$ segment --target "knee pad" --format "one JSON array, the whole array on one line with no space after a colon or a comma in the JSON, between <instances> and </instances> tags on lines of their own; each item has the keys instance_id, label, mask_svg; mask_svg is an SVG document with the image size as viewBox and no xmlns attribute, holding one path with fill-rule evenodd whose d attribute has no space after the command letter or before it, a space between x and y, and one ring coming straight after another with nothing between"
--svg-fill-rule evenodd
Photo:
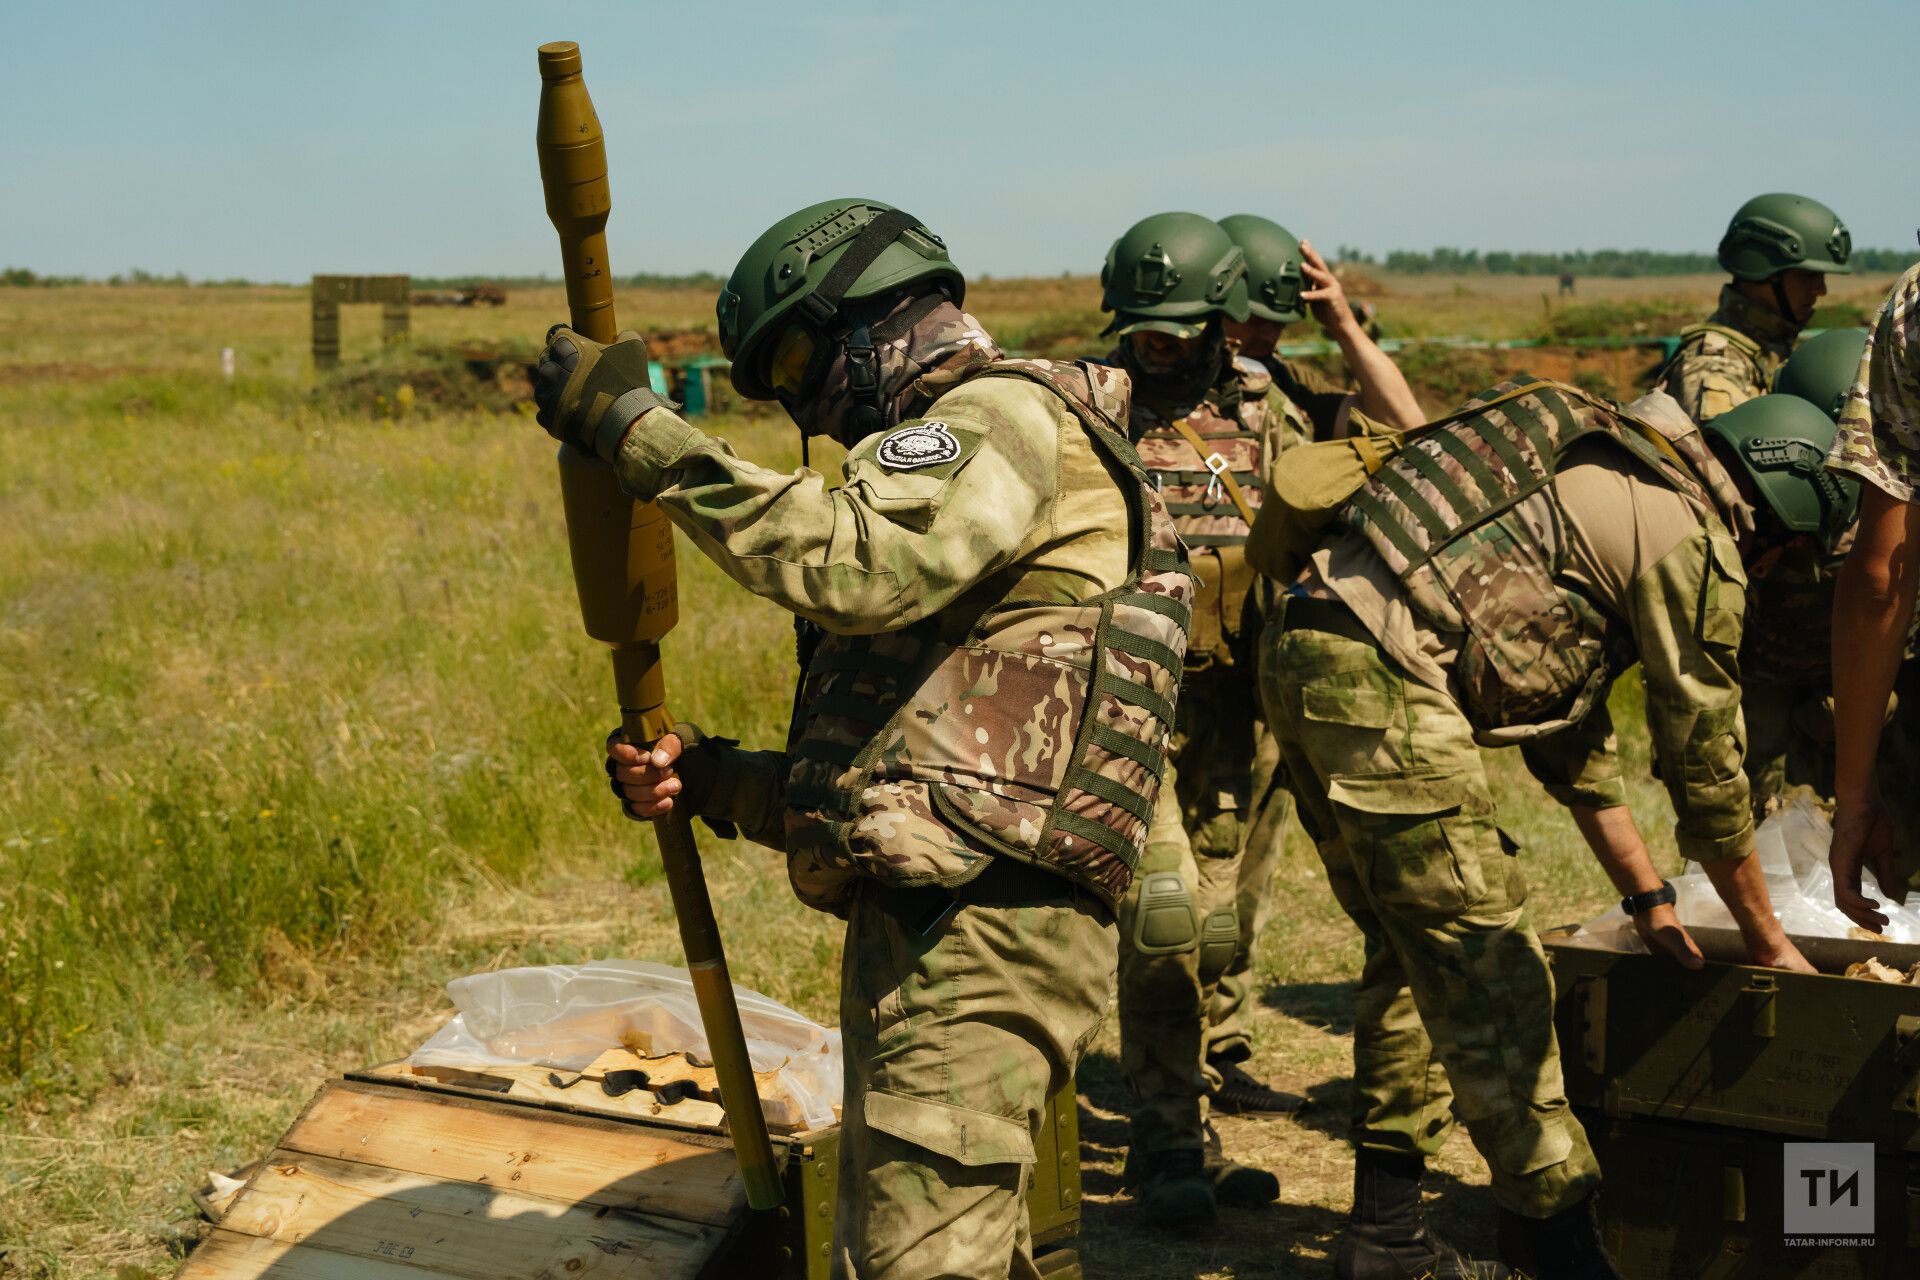
<instances>
[{"instance_id":1,"label":"knee pad","mask_svg":"<svg viewBox=\"0 0 1920 1280\"><path fill-rule=\"evenodd\" d=\"M1239 939L1238 916L1232 907L1223 907L1209 913L1201 925L1199 939L1199 969L1203 981L1214 981L1225 973L1238 949Z\"/></svg>"},{"instance_id":2,"label":"knee pad","mask_svg":"<svg viewBox=\"0 0 1920 1280\"><path fill-rule=\"evenodd\" d=\"M1123 905L1123 914L1131 918L1122 925L1134 950L1142 955L1163 955L1190 951L1197 945L1200 930L1192 897L1182 877L1177 872L1153 872L1137 880Z\"/></svg>"}]
</instances>

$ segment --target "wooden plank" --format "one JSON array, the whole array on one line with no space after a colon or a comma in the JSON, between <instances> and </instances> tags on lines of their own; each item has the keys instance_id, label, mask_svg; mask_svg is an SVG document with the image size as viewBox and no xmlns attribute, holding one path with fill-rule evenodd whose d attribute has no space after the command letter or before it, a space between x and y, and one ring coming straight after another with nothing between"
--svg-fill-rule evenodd
<instances>
[{"instance_id":1,"label":"wooden plank","mask_svg":"<svg viewBox=\"0 0 1920 1280\"><path fill-rule=\"evenodd\" d=\"M668 1105L649 1090L633 1090L614 1098L605 1092L599 1079L590 1079L580 1073L523 1064L490 1068L497 1074L437 1066L402 1067L383 1066L356 1073L351 1078L369 1077L417 1084L427 1081L453 1089L550 1103L575 1112L596 1113L651 1125L666 1121L665 1129L684 1126L718 1137L726 1135L724 1108L693 1096ZM771 1126L776 1134L788 1131L777 1126Z\"/></svg>"},{"instance_id":2,"label":"wooden plank","mask_svg":"<svg viewBox=\"0 0 1920 1280\"><path fill-rule=\"evenodd\" d=\"M634 1090L616 1097L606 1094L599 1080L583 1077L573 1085L555 1086L548 1078L551 1073L543 1068L538 1070L516 1069L511 1078L510 1096L535 1098L600 1111L644 1119L663 1116L718 1131L724 1130L725 1111L716 1103L691 1096L669 1105L661 1102L649 1090Z\"/></svg>"},{"instance_id":3,"label":"wooden plank","mask_svg":"<svg viewBox=\"0 0 1920 1280\"><path fill-rule=\"evenodd\" d=\"M699 1098L714 1102L719 1096L718 1082L713 1067L696 1065L683 1053L654 1056L644 1056L627 1047L615 1047L604 1052L581 1071L583 1078L598 1081L615 1071L634 1070L645 1072L653 1086L682 1081L692 1084ZM754 1072L756 1086L768 1124L776 1129L789 1132L804 1126L804 1111L799 1102L787 1093L777 1071Z\"/></svg>"},{"instance_id":4,"label":"wooden plank","mask_svg":"<svg viewBox=\"0 0 1920 1280\"><path fill-rule=\"evenodd\" d=\"M705 1144L666 1129L545 1111L507 1103L356 1082L339 1082L326 1088L280 1141L286 1150L506 1189L557 1200L717 1225L729 1222L745 1203L732 1147Z\"/></svg>"},{"instance_id":5,"label":"wooden plank","mask_svg":"<svg viewBox=\"0 0 1920 1280\"><path fill-rule=\"evenodd\" d=\"M520 1280L533 1276L562 1276L618 1280L695 1274L724 1236L718 1228L601 1207L571 1205L498 1187L283 1151L275 1152L223 1220L224 1229L363 1259L389 1261L474 1280Z\"/></svg>"},{"instance_id":6,"label":"wooden plank","mask_svg":"<svg viewBox=\"0 0 1920 1280\"><path fill-rule=\"evenodd\" d=\"M216 1229L192 1251L173 1280L387 1280L468 1280L418 1268L295 1245L255 1236L243 1236L224 1229Z\"/></svg>"}]
</instances>

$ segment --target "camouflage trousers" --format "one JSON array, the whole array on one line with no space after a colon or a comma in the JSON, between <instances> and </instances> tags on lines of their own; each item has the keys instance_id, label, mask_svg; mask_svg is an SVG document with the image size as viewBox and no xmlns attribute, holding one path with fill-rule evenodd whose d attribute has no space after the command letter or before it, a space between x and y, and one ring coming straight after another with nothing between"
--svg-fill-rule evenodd
<instances>
[{"instance_id":1,"label":"camouflage trousers","mask_svg":"<svg viewBox=\"0 0 1920 1280\"><path fill-rule=\"evenodd\" d=\"M1118 973L1122 1064L1133 1098L1131 1147L1136 1155L1202 1146L1207 1096L1218 1084L1206 1064L1208 1005L1239 949L1241 930L1234 906L1240 890L1241 851L1252 799L1252 764L1256 737L1255 695L1250 678L1231 672L1190 680L1180 694L1175 735L1143 856L1121 914ZM1135 945L1133 930L1148 876L1170 872L1178 875L1193 909L1192 939L1182 948L1148 954Z\"/></svg>"},{"instance_id":2,"label":"camouflage trousers","mask_svg":"<svg viewBox=\"0 0 1920 1280\"><path fill-rule=\"evenodd\" d=\"M1296 808L1279 764L1279 744L1264 722L1256 726L1251 782L1252 803L1239 858L1234 906L1238 928L1238 941L1232 959L1213 990L1208 1004L1205 1053L1206 1062L1243 1062L1252 1055L1249 1029L1253 948L1271 913L1271 890ZM1206 1071L1210 1090L1218 1085L1217 1074L1209 1064Z\"/></svg>"},{"instance_id":3,"label":"camouflage trousers","mask_svg":"<svg viewBox=\"0 0 1920 1280\"><path fill-rule=\"evenodd\" d=\"M1496 1196L1505 1208L1542 1218L1576 1203L1598 1185L1599 1171L1584 1133L1566 1102L1552 1020L1553 986L1543 951L1523 911L1526 890L1513 843L1498 827L1484 765L1462 711L1451 696L1409 680L1352 621L1349 635L1285 626L1285 607L1262 639L1261 693L1299 804L1302 823L1318 845L1336 897L1365 935L1367 957L1355 1009L1352 1135L1357 1146L1388 1151L1432 1154L1447 1137L1455 1108L1490 1170Z\"/></svg>"},{"instance_id":4,"label":"camouflage trousers","mask_svg":"<svg viewBox=\"0 0 1920 1280\"><path fill-rule=\"evenodd\" d=\"M1025 1199L1047 1100L1068 1082L1105 1016L1114 981L1115 929L1107 907L1057 877L1009 863L998 864L960 892L960 909L926 932L927 897L863 883L850 911L843 954L841 1008L845 1079L833 1272L849 1280L914 1280L935 1277L1037 1277L1031 1255Z\"/></svg>"}]
</instances>

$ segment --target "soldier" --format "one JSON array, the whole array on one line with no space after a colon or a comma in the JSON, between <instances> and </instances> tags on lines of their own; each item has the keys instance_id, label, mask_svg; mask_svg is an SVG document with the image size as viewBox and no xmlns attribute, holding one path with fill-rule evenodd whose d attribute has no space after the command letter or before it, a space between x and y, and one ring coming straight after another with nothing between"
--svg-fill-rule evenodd
<instances>
[{"instance_id":1,"label":"soldier","mask_svg":"<svg viewBox=\"0 0 1920 1280\"><path fill-rule=\"evenodd\" d=\"M1023 1197L1046 1100L1070 1080L1111 999L1115 913L1143 844L1172 719L1193 587L1174 530L1125 437L1126 377L1094 365L1007 360L961 305L965 285L941 241L916 218L874 201L833 200L781 219L746 251L718 299L719 333L741 396L781 402L805 435L826 434L849 448L839 488L808 468L782 473L746 463L647 390L646 349L636 336L604 348L557 327L540 364L541 419L556 436L599 452L633 496L653 502L735 581L805 619L801 680L786 749L753 752L685 725L647 749L610 738L608 769L628 815L647 819L676 806L786 853L790 881L803 902L847 919L840 1009L846 1072L834 1275L868 1278L1034 1274Z\"/></svg>"},{"instance_id":2,"label":"soldier","mask_svg":"<svg viewBox=\"0 0 1920 1280\"><path fill-rule=\"evenodd\" d=\"M1743 714L1748 732L1747 774L1756 822L1765 817L1791 786L1809 786L1822 796L1832 795L1832 667L1828 632L1833 606L1835 576L1855 536L1850 522L1831 543L1811 531L1790 539L1768 560L1751 564L1748 608L1740 658ZM1836 421L1859 365L1867 335L1863 328L1827 331L1802 343L1779 370L1774 382L1775 394L1792 394L1815 405ZM1805 457L1785 457L1758 441L1726 441L1730 451L1757 481L1770 465L1810 465Z\"/></svg>"},{"instance_id":3,"label":"soldier","mask_svg":"<svg viewBox=\"0 0 1920 1280\"><path fill-rule=\"evenodd\" d=\"M1134 1100L1126 1179L1154 1224L1175 1227L1210 1221L1218 1204L1263 1205L1279 1195L1276 1178L1225 1160L1207 1121L1207 1095L1225 1086L1235 1109L1273 1111L1297 1105L1244 1072L1242 1053L1209 1066L1205 1032L1209 999L1245 937L1236 907L1238 868L1255 795L1264 797L1260 835L1268 870L1285 828L1286 802L1273 786L1271 750L1262 776L1254 777L1257 696L1248 659L1251 573L1242 550L1276 456L1311 433L1306 417L1256 361L1233 359L1223 325L1250 318L1245 258L1221 225L1194 213L1167 213L1144 219L1114 243L1103 271L1103 309L1115 313L1107 331L1120 339L1109 360L1130 372L1134 387L1133 437L1192 555L1200 587L1169 771L1138 878L1121 911L1120 1006L1123 1064ZM1315 306L1346 315L1338 287L1316 282ZM1298 310L1300 272L1295 268L1288 305Z\"/></svg>"},{"instance_id":4,"label":"soldier","mask_svg":"<svg viewBox=\"0 0 1920 1280\"><path fill-rule=\"evenodd\" d=\"M1446 1140L1456 1105L1542 1280L1619 1276L1600 1245L1591 1197L1600 1174L1564 1096L1552 1024L1552 984L1541 948L1522 910L1526 892L1513 841L1498 825L1479 746L1521 743L1529 769L1569 808L1648 945L1692 968L1702 964L1628 812L1606 701L1613 679L1637 660L1644 671L1649 725L1677 813L1680 852L1701 862L1739 925L1755 963L1807 967L1770 912L1747 799L1737 669L1747 560L1766 553L1783 534L1773 521L1749 517L1798 485L1812 488L1826 528L1845 519L1839 485L1812 486L1807 471L1775 471L1759 489L1720 459L1668 401L1664 430L1558 383L1506 383L1414 437L1351 499L1266 628L1260 656L1261 689L1306 826L1329 860L1348 859L1352 873L1332 887L1368 941L1355 1021L1356 1209L1335 1256L1338 1277L1492 1276L1503 1272L1459 1257L1423 1224L1418 1193L1424 1160ZM1833 424L1792 396L1750 405L1773 436L1819 449Z\"/></svg>"},{"instance_id":5,"label":"soldier","mask_svg":"<svg viewBox=\"0 0 1920 1280\"><path fill-rule=\"evenodd\" d=\"M1753 197L1736 212L1718 247L1718 263L1734 277L1721 291L1718 307L1709 320L1683 330L1679 348L1655 376L1654 385L1667 391L1695 421L1701 423L1767 391L1774 375L1827 289L1825 275L1850 273L1851 236L1846 227L1828 207L1803 196L1779 193Z\"/></svg>"},{"instance_id":6,"label":"soldier","mask_svg":"<svg viewBox=\"0 0 1920 1280\"><path fill-rule=\"evenodd\" d=\"M1862 868L1871 868L1881 891L1900 903L1920 882L1920 804L1916 803L1913 771L1888 768L1895 743L1881 740L1890 695L1901 689L1899 717L1906 718L1920 698L1914 662L1902 660L1912 625L1916 587L1915 555L1920 543L1920 401L1920 268L1917 264L1898 280L1874 323L1856 383L1843 410L1828 464L1830 469L1865 481L1856 541L1838 577L1832 631L1835 660L1836 814L1830 857L1837 906L1861 926L1880 931L1888 922L1877 901L1862 891Z\"/></svg>"},{"instance_id":7,"label":"soldier","mask_svg":"<svg viewBox=\"0 0 1920 1280\"><path fill-rule=\"evenodd\" d=\"M1282 418L1303 423L1313 439L1340 438L1373 419L1406 430L1422 423L1424 414L1400 371L1371 338L1339 280L1314 249L1271 220L1252 214L1235 214L1218 221L1246 257L1249 275L1249 314L1245 320L1222 317L1228 341L1240 357L1258 362L1285 400ZM1211 1107L1222 1112L1259 1114L1286 1108L1290 1096L1277 1093L1249 1075L1243 1065L1252 1054L1246 1025L1252 991L1252 949L1269 913L1271 887L1294 805L1277 769L1278 749L1264 723L1256 726L1255 769L1251 784L1254 801L1247 823L1236 878L1235 914L1239 932L1235 953L1216 984L1207 1008L1206 1055ZM1281 359L1276 348L1287 325L1303 320L1309 307L1323 331L1337 343L1358 384L1358 392L1338 387ZM1249 688L1241 696L1251 703L1258 694ZM1252 676L1242 665L1241 679Z\"/></svg>"}]
</instances>

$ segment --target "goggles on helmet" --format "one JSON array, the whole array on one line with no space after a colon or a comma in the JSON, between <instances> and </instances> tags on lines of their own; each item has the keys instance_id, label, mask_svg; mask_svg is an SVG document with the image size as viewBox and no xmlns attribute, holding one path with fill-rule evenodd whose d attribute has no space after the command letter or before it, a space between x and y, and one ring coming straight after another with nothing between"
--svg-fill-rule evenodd
<instances>
[{"instance_id":1,"label":"goggles on helmet","mask_svg":"<svg viewBox=\"0 0 1920 1280\"><path fill-rule=\"evenodd\" d=\"M788 398L798 398L806 388L817 349L815 335L803 324L790 324L775 345L767 369L767 381L777 395Z\"/></svg>"}]
</instances>

